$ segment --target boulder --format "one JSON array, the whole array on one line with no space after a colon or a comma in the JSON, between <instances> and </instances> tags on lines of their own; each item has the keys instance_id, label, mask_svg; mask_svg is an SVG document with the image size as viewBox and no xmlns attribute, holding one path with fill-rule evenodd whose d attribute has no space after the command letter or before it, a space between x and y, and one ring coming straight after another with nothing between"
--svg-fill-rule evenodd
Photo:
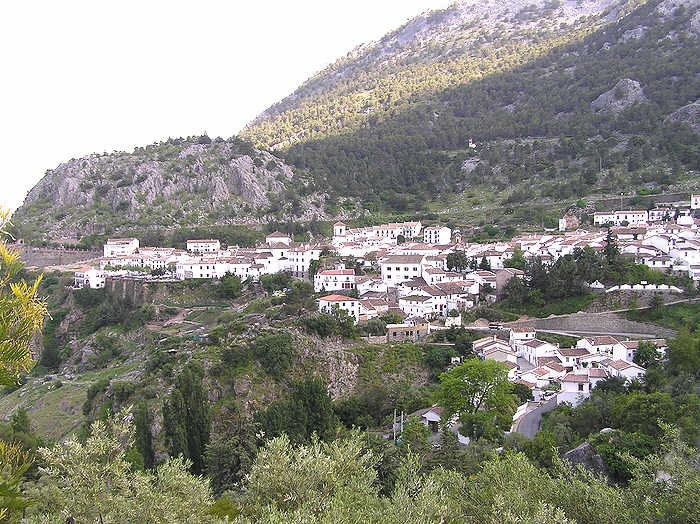
<instances>
[{"instance_id":1,"label":"boulder","mask_svg":"<svg viewBox=\"0 0 700 524\"><path fill-rule=\"evenodd\" d=\"M587 442L568 452L564 455L564 458L574 465L580 464L585 468L597 474L609 475L607 469L601 457L590 443Z\"/></svg>"}]
</instances>

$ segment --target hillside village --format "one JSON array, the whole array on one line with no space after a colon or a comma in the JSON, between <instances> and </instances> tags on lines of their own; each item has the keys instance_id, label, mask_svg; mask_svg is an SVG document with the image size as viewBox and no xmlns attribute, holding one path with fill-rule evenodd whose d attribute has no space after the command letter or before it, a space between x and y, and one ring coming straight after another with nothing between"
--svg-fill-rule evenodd
<instances>
[{"instance_id":1,"label":"hillside village","mask_svg":"<svg viewBox=\"0 0 700 524\"><path fill-rule=\"evenodd\" d=\"M334 223L332 238L319 242L294 242L290 236L276 231L266 236L265 242L251 249L222 245L218 239L193 239L186 242L187 250L142 246L137 238L116 238L107 240L98 267L87 267L75 272L74 287L103 288L108 278L165 281L200 279L216 281L232 274L243 282L258 282L263 276L281 273L312 282L319 312L350 317L356 325L389 315L397 321L387 324L383 341L391 343L424 341L442 331L463 327L494 332L473 342L473 352L482 359L499 361L509 369L508 380L531 390L535 402L580 403L600 381L616 376L628 381L642 378L646 369L635 362L635 353L641 341L609 336L585 336L570 347L538 339L536 328L505 327L498 323L469 325L463 318L473 307L501 300L511 278L525 279L525 272L509 263L517 256L529 261L538 259L546 266L585 247L601 253L610 237L616 239L620 252L648 268L700 281L700 220L692 216L700 206L700 197L694 194L689 205L644 211L630 210L594 214L594 229L566 231L564 219L558 232L548 231L520 235L507 242L480 244L464 242L459 232L440 225L424 227L418 221L352 228L341 222ZM648 293L683 294L683 290L673 285L621 282L607 289L597 279L586 284L597 293L627 290ZM416 414L429 428L430 416L439 421L439 407ZM663 355L667 347L664 339L643 340ZM515 413L514 424L529 411L527 402ZM452 365L460 363L460 357L453 357Z\"/></svg>"}]
</instances>

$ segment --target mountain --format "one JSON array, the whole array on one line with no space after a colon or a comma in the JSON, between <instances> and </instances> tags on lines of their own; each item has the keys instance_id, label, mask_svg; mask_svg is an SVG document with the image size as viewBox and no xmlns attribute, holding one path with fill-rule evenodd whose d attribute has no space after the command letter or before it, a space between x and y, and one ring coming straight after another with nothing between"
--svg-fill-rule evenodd
<instances>
[{"instance_id":1,"label":"mountain","mask_svg":"<svg viewBox=\"0 0 700 524\"><path fill-rule=\"evenodd\" d=\"M489 198L495 203L539 202L638 188L641 183L664 190L693 180L700 163L698 136L686 124L693 125L696 111L679 109L695 102L700 94L700 14L696 0L485 0L463 0L446 9L420 15L378 41L362 45L305 82L294 93L261 114L241 134L257 146L272 149L295 167L309 169L319 185L334 194L361 196L367 209L425 210L425 204L439 197L449 203L469 194L475 200Z\"/></svg>"},{"instance_id":2,"label":"mountain","mask_svg":"<svg viewBox=\"0 0 700 524\"><path fill-rule=\"evenodd\" d=\"M265 222L270 220L301 221L368 216L365 220L387 220L388 216L446 216L453 224L483 226L494 223L506 230L531 225L556 225L556 217L575 203L588 213L598 200L624 191L630 194L685 193L700 188L700 138L696 116L700 94L700 7L695 0L461 0L444 10L423 13L375 42L363 44L305 82L296 91L261 114L235 139L210 141L207 137L171 140L126 153L95 155L70 161L47 173L15 214L16 234L26 239L74 242L86 235L149 229Z\"/></svg>"},{"instance_id":3,"label":"mountain","mask_svg":"<svg viewBox=\"0 0 700 524\"><path fill-rule=\"evenodd\" d=\"M259 150L236 138L225 140L203 136L184 139L174 139L135 149L133 153L96 154L66 162L49 171L29 193L24 203L13 215L13 222L20 228L16 235L29 240L45 240L76 242L88 234L110 234L128 228L142 229L188 227L210 224L229 224L246 223L284 217L304 219L323 217L323 196L314 195L298 196L295 188L304 187L304 176L271 153Z\"/></svg>"}]
</instances>

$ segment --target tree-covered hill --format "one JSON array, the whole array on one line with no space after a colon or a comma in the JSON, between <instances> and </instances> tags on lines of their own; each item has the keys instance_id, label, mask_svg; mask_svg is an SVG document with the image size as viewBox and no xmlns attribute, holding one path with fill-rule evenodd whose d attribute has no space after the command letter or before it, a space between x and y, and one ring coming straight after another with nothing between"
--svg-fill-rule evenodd
<instances>
[{"instance_id":1,"label":"tree-covered hill","mask_svg":"<svg viewBox=\"0 0 700 524\"><path fill-rule=\"evenodd\" d=\"M684 182L700 165L699 138L686 123L694 118L691 110L676 112L700 98L700 16L697 3L690 0L610 1L556 1L458 2L447 10L423 14L375 43L362 46L304 83L294 94L267 110L242 133L257 146L273 148L295 167L310 169L319 184L336 194L362 196L370 210L388 204L394 211L415 208L438 196L485 186L517 201L534 197L562 199L593 192L607 193L646 184L666 187Z\"/></svg>"}]
</instances>

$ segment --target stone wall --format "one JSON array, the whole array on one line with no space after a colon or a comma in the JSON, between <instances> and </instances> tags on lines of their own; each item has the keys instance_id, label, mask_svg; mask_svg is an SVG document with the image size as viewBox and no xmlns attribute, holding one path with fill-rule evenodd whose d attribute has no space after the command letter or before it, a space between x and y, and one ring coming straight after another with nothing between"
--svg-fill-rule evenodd
<instances>
[{"instance_id":1,"label":"stone wall","mask_svg":"<svg viewBox=\"0 0 700 524\"><path fill-rule=\"evenodd\" d=\"M147 302L148 288L149 283L142 280L122 277L111 276L107 276L105 280L105 291L110 295L134 306L139 306Z\"/></svg>"},{"instance_id":2,"label":"stone wall","mask_svg":"<svg viewBox=\"0 0 700 524\"><path fill-rule=\"evenodd\" d=\"M101 257L102 253L97 251L68 249L64 249L37 247L21 244L13 244L9 246L20 253L21 260L28 266L33 267L42 267L73 264L90 260Z\"/></svg>"}]
</instances>

